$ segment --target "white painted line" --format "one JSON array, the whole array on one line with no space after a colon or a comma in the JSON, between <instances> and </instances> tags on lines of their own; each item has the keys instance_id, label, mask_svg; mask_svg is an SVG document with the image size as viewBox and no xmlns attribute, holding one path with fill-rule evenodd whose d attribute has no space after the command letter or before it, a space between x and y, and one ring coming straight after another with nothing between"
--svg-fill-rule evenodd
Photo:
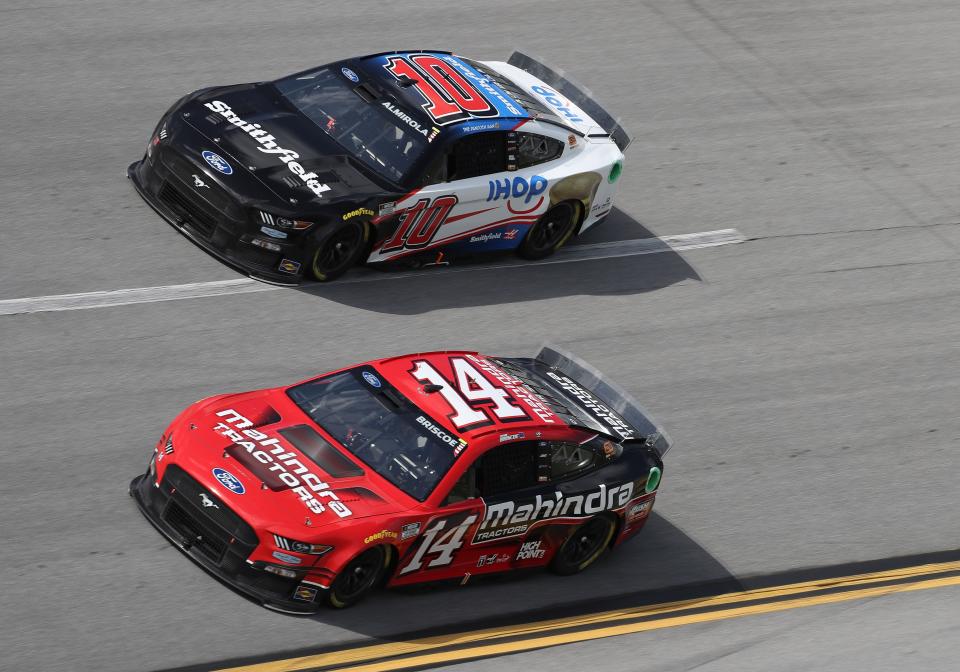
<instances>
[{"instance_id":1,"label":"white painted line","mask_svg":"<svg viewBox=\"0 0 960 672\"><path fill-rule=\"evenodd\" d=\"M561 250L550 258L536 262L510 261L486 265L470 265L396 273L358 269L334 284L339 285L378 281L385 281L450 273L527 266L549 265L705 248L744 242L745 238L736 228L723 230L632 240L572 246ZM275 291L285 289L246 278L165 286L148 287L0 300L0 316L45 312L55 312L110 307L238 294Z\"/></svg>"}]
</instances>

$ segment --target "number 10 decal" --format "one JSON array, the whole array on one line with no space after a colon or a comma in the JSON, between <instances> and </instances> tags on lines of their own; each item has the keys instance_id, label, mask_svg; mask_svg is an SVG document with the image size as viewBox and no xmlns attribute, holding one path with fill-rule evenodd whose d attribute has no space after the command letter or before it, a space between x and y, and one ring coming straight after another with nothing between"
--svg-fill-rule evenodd
<instances>
[{"instance_id":1,"label":"number 10 decal","mask_svg":"<svg viewBox=\"0 0 960 672\"><path fill-rule=\"evenodd\" d=\"M455 67L442 58L432 54L413 54L406 58L397 56L388 59L385 68L399 80L406 79L411 81L426 102L421 106L439 126L472 117L497 116L497 110L478 89L473 86Z\"/></svg>"},{"instance_id":2,"label":"number 10 decal","mask_svg":"<svg viewBox=\"0 0 960 672\"><path fill-rule=\"evenodd\" d=\"M457 196L452 195L437 197L431 203L430 199L421 199L414 205L406 210L400 215L397 229L383 245L382 251L385 252L402 248L416 249L428 245L434 237L439 229L449 216L452 209L458 202Z\"/></svg>"}]
</instances>

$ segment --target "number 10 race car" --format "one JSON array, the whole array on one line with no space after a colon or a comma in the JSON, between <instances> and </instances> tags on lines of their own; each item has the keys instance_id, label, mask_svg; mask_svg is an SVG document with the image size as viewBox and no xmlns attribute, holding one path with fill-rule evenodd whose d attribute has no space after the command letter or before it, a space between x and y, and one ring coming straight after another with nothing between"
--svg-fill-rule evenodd
<instances>
[{"instance_id":1,"label":"number 10 race car","mask_svg":"<svg viewBox=\"0 0 960 672\"><path fill-rule=\"evenodd\" d=\"M202 89L179 100L159 121L142 160L131 165L127 173L141 196L159 213L200 246L254 278L281 284L298 284L305 276L321 281L333 280L357 263L411 267L447 263L454 258L513 250L529 260L549 256L570 238L603 220L611 210L629 136L584 90L530 57L515 52L507 62L479 62L438 51L385 53L341 61L268 82Z\"/></svg>"},{"instance_id":2,"label":"number 10 race car","mask_svg":"<svg viewBox=\"0 0 960 672\"><path fill-rule=\"evenodd\" d=\"M588 567L607 550L636 535L651 513L670 441L629 395L570 354L545 347L536 358L498 358L470 352L436 352L388 358L329 373L288 387L217 396L192 404L171 423L152 452L146 473L133 480L129 489L143 514L163 534L210 573L268 608L291 613L313 613L322 604L349 607L378 585L397 586L452 578L466 583L474 575L547 565L559 574L573 574Z\"/></svg>"}]
</instances>

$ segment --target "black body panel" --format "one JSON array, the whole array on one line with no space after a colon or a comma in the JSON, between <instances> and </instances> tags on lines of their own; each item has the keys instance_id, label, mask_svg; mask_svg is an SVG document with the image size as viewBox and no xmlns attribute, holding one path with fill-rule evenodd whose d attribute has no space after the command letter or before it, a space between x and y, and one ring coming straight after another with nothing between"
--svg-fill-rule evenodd
<instances>
[{"instance_id":1,"label":"black body panel","mask_svg":"<svg viewBox=\"0 0 960 672\"><path fill-rule=\"evenodd\" d=\"M225 584L266 607L287 613L307 614L317 612L318 604L292 600L300 579L288 579L264 571L255 564L247 562L247 558L259 542L255 531L211 492L205 489L184 471L174 464L167 468L159 487L155 486L150 473L139 476L131 482L129 491L143 515L166 537L207 572ZM217 505L203 505L204 499Z\"/></svg>"}]
</instances>

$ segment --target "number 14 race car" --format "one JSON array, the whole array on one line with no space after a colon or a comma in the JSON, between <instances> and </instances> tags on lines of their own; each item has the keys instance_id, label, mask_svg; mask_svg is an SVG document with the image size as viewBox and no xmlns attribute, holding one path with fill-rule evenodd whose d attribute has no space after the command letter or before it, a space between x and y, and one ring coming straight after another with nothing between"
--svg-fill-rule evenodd
<instances>
[{"instance_id":1,"label":"number 14 race car","mask_svg":"<svg viewBox=\"0 0 960 672\"><path fill-rule=\"evenodd\" d=\"M528 56L515 52L507 62L477 62L442 51L385 53L341 61L268 82L202 89L179 100L158 123L142 160L131 165L127 173L141 196L160 214L200 246L254 278L281 284L298 284L305 276L321 281L333 280L357 263L410 267L448 263L452 259L513 250L529 260L549 256L570 238L603 220L611 210L629 136L584 90Z\"/></svg>"},{"instance_id":2,"label":"number 14 race car","mask_svg":"<svg viewBox=\"0 0 960 672\"><path fill-rule=\"evenodd\" d=\"M129 489L143 514L163 534L210 573L268 608L291 613L312 613L322 605L349 607L378 585L397 586L452 578L466 583L474 575L547 565L559 574L573 574L588 567L607 550L634 536L648 520L660 481L669 440L631 397L574 356L546 347L534 358L497 358L470 352L436 352L389 358L329 373L288 387L217 396L193 404L171 423L152 452L146 473L133 480Z\"/></svg>"}]
</instances>

